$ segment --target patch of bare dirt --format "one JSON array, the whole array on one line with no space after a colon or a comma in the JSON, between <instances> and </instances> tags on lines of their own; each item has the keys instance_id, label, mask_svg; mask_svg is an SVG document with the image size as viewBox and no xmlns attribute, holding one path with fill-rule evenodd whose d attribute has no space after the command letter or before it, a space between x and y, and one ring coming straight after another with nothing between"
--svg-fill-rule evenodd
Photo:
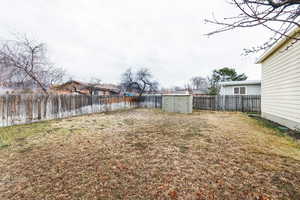
<instances>
[{"instance_id":1,"label":"patch of bare dirt","mask_svg":"<svg viewBox=\"0 0 300 200\"><path fill-rule=\"evenodd\" d=\"M284 137L279 137L270 129L259 126L255 121L242 114L236 113L206 112L197 112L191 115L163 113L157 110L138 109L129 111L85 116L50 122L52 129L57 131L26 138L23 146L16 145L0 150L0 199L136 199L194 199L198 200L207 199L257 199L261 200L276 199L300 199L300 145Z\"/></svg>"}]
</instances>

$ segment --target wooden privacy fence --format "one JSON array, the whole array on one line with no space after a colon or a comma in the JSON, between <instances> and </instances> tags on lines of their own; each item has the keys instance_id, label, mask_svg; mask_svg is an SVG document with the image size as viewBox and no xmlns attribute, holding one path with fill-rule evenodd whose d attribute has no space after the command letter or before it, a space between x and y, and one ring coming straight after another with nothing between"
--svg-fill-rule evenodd
<instances>
[{"instance_id":1,"label":"wooden privacy fence","mask_svg":"<svg viewBox=\"0 0 300 200\"><path fill-rule=\"evenodd\" d=\"M196 109L208 110L223 111L230 111L251 112L261 112L261 96L259 95L220 95L218 96L202 96L194 97L193 100L193 108Z\"/></svg>"},{"instance_id":2,"label":"wooden privacy fence","mask_svg":"<svg viewBox=\"0 0 300 200\"><path fill-rule=\"evenodd\" d=\"M106 97L96 96L74 95L51 95L47 96L41 95L22 95L6 95L0 96L0 127L35 122L45 120L62 118L86 114L111 111L123 109L142 107L147 108L162 108L162 95L150 95L139 97ZM251 112L261 112L260 105L261 96L201 96L193 98L193 109L214 110L232 111Z\"/></svg>"},{"instance_id":3,"label":"wooden privacy fence","mask_svg":"<svg viewBox=\"0 0 300 200\"><path fill-rule=\"evenodd\" d=\"M201 96L193 97L193 109L211 110L218 111L229 111L252 112L260 112L261 110L261 96L259 95L221 95L217 96ZM147 95L149 96L144 96L140 97L140 107L153 108L161 108L162 106L162 96L160 95Z\"/></svg>"},{"instance_id":4,"label":"wooden privacy fence","mask_svg":"<svg viewBox=\"0 0 300 200\"><path fill-rule=\"evenodd\" d=\"M4 95L0 97L0 126L8 126L12 125L29 123L44 120L55 119L85 114L109 111L112 111L120 109L135 108L139 106L139 98L135 97L106 97L96 96L74 95L52 95L48 96L38 95Z\"/></svg>"},{"instance_id":5,"label":"wooden privacy fence","mask_svg":"<svg viewBox=\"0 0 300 200\"><path fill-rule=\"evenodd\" d=\"M146 95L148 96L143 96L139 97L139 103L140 101L139 105L140 107L149 108L162 108L162 96L160 95Z\"/></svg>"}]
</instances>

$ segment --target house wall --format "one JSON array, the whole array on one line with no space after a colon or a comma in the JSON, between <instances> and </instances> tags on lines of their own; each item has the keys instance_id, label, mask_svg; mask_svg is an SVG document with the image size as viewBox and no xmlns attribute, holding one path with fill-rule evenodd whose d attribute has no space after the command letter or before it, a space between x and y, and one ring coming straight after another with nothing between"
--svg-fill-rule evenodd
<instances>
[{"instance_id":1,"label":"house wall","mask_svg":"<svg viewBox=\"0 0 300 200\"><path fill-rule=\"evenodd\" d=\"M234 95L234 88L237 87L243 87L245 86L246 88L246 92L247 94L245 95L261 95L261 85L234 85L236 86L222 86L220 91L220 95Z\"/></svg>"},{"instance_id":2,"label":"house wall","mask_svg":"<svg viewBox=\"0 0 300 200\"><path fill-rule=\"evenodd\" d=\"M108 91L98 90L94 92L94 95L103 96L111 96L115 95L115 93Z\"/></svg>"},{"instance_id":3,"label":"house wall","mask_svg":"<svg viewBox=\"0 0 300 200\"><path fill-rule=\"evenodd\" d=\"M262 63L262 115L263 117L281 124L293 129L297 129L300 128L300 42L296 42L293 46L286 50L286 48L290 43L284 45Z\"/></svg>"}]
</instances>

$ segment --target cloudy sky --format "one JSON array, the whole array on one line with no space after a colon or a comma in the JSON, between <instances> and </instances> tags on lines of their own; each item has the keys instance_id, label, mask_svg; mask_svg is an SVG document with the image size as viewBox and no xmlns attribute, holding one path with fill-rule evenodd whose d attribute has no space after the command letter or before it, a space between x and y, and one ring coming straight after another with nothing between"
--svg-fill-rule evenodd
<instances>
[{"instance_id":1,"label":"cloudy sky","mask_svg":"<svg viewBox=\"0 0 300 200\"><path fill-rule=\"evenodd\" d=\"M51 60L57 66L65 68L74 78L87 81L92 77L97 77L107 83L118 83L122 72L128 68L149 67L157 80L164 86L184 85L192 76L208 76L213 69L223 67L234 67L239 72L245 72L252 79L260 79L260 66L252 64L259 55L245 57L241 55L243 48L259 44L267 38L268 34L260 29L251 29L229 32L209 37L203 35L217 27L204 23L204 18L211 18L213 14L220 18L234 15L237 11L223 0L200 1L196 0L120 0L32 0L28 1L20 0L7 0L1 3L0 22L0 39L11 39L13 33L25 33L31 38L47 44Z\"/></svg>"}]
</instances>

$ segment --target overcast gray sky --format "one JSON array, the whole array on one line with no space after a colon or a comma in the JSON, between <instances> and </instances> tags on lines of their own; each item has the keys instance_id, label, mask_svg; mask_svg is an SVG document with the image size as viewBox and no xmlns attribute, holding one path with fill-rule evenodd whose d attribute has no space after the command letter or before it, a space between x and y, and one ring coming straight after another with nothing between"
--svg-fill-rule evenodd
<instances>
[{"instance_id":1,"label":"overcast gray sky","mask_svg":"<svg viewBox=\"0 0 300 200\"><path fill-rule=\"evenodd\" d=\"M28 1L20 0L8 0L1 2L0 23L0 35L1 39L11 38L12 33L25 33L31 38L44 42L48 45L50 59L58 66L65 68L73 77L82 80L87 80L91 77L98 77L106 83L119 83L120 75L129 67L149 67L157 80L164 86L184 85L191 77L200 75L205 77L210 74L213 69L223 67L234 67L239 72L245 72L252 79L260 79L260 66L253 64L257 55L247 57L241 56L242 49L263 42L268 36L266 32L251 29L229 32L207 38L204 34L214 29L214 26L205 24L203 19L211 17L213 13L218 17L232 16L237 10L227 4L225 0L212 0L208 1L194 0L81 0L32 0Z\"/></svg>"}]
</instances>

